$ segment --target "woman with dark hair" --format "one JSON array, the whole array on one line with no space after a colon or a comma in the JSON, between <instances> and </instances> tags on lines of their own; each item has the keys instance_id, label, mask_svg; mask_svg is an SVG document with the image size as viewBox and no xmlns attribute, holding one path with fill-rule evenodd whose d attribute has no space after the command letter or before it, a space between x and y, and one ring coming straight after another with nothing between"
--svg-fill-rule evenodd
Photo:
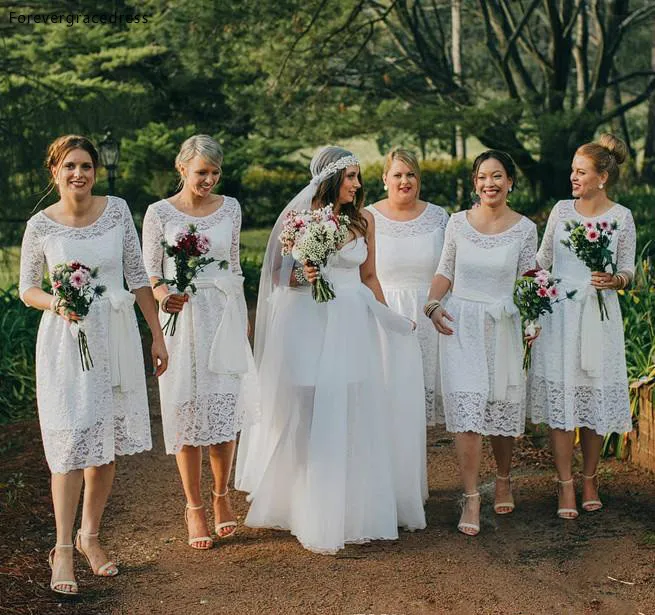
<instances>
[{"instance_id":1,"label":"woman with dark hair","mask_svg":"<svg viewBox=\"0 0 655 615\"><path fill-rule=\"evenodd\" d=\"M407 404L423 405L423 387L420 352L415 336L410 335L415 324L387 308L375 271L374 217L363 209L363 192L358 160L343 148L329 147L320 151L311 162L312 181L287 205L271 235L261 277L255 340L255 359L258 366L262 393L262 422L242 434L237 463L237 487L250 492L251 505L245 525L290 530L306 548L319 553L335 553L347 543L397 538L397 504L390 448L388 392L394 386L405 387ZM335 213L349 215L349 238L330 259L322 272L331 283L337 297L323 304L313 301L310 284L316 280L317 270L280 256L279 230L286 211L322 208L331 203ZM394 369L392 383L382 359L386 353L403 358ZM393 352L383 353L384 344L393 345Z\"/></svg>"},{"instance_id":2,"label":"woman with dark hair","mask_svg":"<svg viewBox=\"0 0 655 615\"><path fill-rule=\"evenodd\" d=\"M92 195L99 158L96 149L86 137L70 135L58 138L49 147L46 164L60 198L56 202L28 220L21 251L20 296L27 305L44 311L39 330L36 353L37 400L45 454L52 476L52 490L57 540L48 560L52 569L51 590L61 594L77 594L79 589L74 578L72 533L83 483L84 491L81 525L75 540L75 547L87 560L95 575L107 577L118 575L118 568L107 556L99 541L100 524L115 474L114 456L140 452L151 449L151 439L147 395L140 338L133 306L136 299L152 332L152 359L158 377L165 371L168 358L153 296L143 263L137 234L126 201L117 197ZM56 265L74 261L98 270L98 283L106 287L105 293L93 301L83 323L94 366L83 372L78 353L78 342L71 334L71 323L79 319L56 297L41 289L44 264L51 273ZM124 278L131 292L124 290Z\"/></svg>"},{"instance_id":3,"label":"woman with dark hair","mask_svg":"<svg viewBox=\"0 0 655 615\"><path fill-rule=\"evenodd\" d=\"M514 283L518 276L534 268L537 239L536 225L510 208L507 197L516 184L516 169L511 157L503 151L488 150L474 160L472 178L481 206L452 215L446 229L444 246L437 274L433 281L425 311L443 336L440 341L441 392L448 432L455 432L455 443L464 490L461 516L458 531L473 536L479 533L480 496L478 485L482 437L490 436L497 467L494 511L498 514L509 514L514 508L510 479L513 439L523 432L525 419L525 388L521 365L522 348L521 322L513 300ZM451 294L447 301L447 309L440 303L450 289Z\"/></svg>"},{"instance_id":4,"label":"woman with dark hair","mask_svg":"<svg viewBox=\"0 0 655 615\"><path fill-rule=\"evenodd\" d=\"M627 155L627 147L620 139L604 133L597 143L587 143L578 148L572 162L571 179L573 199L559 201L552 209L537 257L540 267L550 268L566 290L577 290L575 300L566 302L551 314L542 317L543 335L535 346L528 390L531 421L550 425L554 461L558 476L558 517L573 520L578 516L572 473L572 460L576 428L579 428L583 456L582 509L587 512L597 511L603 507L598 494L597 470L604 434L628 432L632 427L625 356L623 324L617 291L626 287L633 278L636 243L635 225L629 209L613 201L607 193L619 178L619 167ZM610 246L617 272L592 271L562 243L569 236L565 226L570 220L593 226L618 224L618 230L613 233ZM598 308L597 291L601 292L609 317L602 320Z\"/></svg>"}]
</instances>

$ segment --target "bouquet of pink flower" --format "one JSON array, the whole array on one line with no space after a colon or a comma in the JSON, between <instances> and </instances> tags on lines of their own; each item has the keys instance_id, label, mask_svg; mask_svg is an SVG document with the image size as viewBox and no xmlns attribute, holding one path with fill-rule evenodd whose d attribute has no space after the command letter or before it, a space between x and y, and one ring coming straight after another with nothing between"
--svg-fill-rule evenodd
<instances>
[{"instance_id":1,"label":"bouquet of pink flower","mask_svg":"<svg viewBox=\"0 0 655 615\"><path fill-rule=\"evenodd\" d=\"M552 306L565 299L570 299L576 294L576 290L567 292L562 298L557 285L561 279L555 278L546 270L538 270L534 269L527 272L516 280L514 288L514 302L518 309L524 326L524 335L533 337L540 327L538 321L539 317L546 313L552 313ZM524 338L523 370L528 370L531 365L531 347Z\"/></svg>"},{"instance_id":2,"label":"bouquet of pink flower","mask_svg":"<svg viewBox=\"0 0 655 615\"><path fill-rule=\"evenodd\" d=\"M565 222L565 229L569 234L569 238L560 242L574 253L591 271L604 272L610 265L612 273L616 273L616 265L613 260L613 252L609 248L613 233L617 230L618 224L617 220L608 221L604 220L594 223L589 221L582 223L575 220ZM610 318L600 289L596 289L601 321Z\"/></svg>"},{"instance_id":3,"label":"bouquet of pink flower","mask_svg":"<svg viewBox=\"0 0 655 615\"><path fill-rule=\"evenodd\" d=\"M291 255L299 263L311 265L320 269L326 265L329 256L337 251L348 237L348 226L350 221L347 215L335 215L331 204L321 209L297 211L292 209L286 214L279 239L282 244L281 252L283 256ZM315 301L319 303L329 301L335 297L334 290L326 279L320 276L312 286L312 295Z\"/></svg>"},{"instance_id":4,"label":"bouquet of pink flower","mask_svg":"<svg viewBox=\"0 0 655 615\"><path fill-rule=\"evenodd\" d=\"M101 297L107 288L99 284L93 285L93 280L97 279L98 269L89 267L77 261L54 265L50 276L54 293L57 298L54 311L58 312L62 309L68 314L75 314L79 319L70 323L71 329L78 342L78 348L83 371L89 370L94 365L89 351L87 339L82 322L89 312L91 304L96 297Z\"/></svg>"},{"instance_id":5,"label":"bouquet of pink flower","mask_svg":"<svg viewBox=\"0 0 655 615\"><path fill-rule=\"evenodd\" d=\"M204 256L210 249L210 241L208 237L199 233L195 225L189 224L186 230L177 233L174 245L167 244L166 240L162 240L162 245L167 255L175 260L176 274L173 279L162 278L156 283L155 287L165 284L176 288L179 293L184 293L188 290L195 293L197 288L193 282L199 271L216 261L220 269L228 269L229 263L225 260L220 260ZM175 335L178 313L172 313L169 317L162 329L165 334Z\"/></svg>"}]
</instances>

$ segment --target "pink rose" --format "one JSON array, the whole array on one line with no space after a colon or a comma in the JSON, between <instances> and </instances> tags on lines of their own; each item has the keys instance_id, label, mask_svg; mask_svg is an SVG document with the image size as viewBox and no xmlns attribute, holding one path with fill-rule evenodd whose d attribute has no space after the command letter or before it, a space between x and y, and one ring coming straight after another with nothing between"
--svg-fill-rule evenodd
<instances>
[{"instance_id":1,"label":"pink rose","mask_svg":"<svg viewBox=\"0 0 655 615\"><path fill-rule=\"evenodd\" d=\"M548 297L548 290L546 287L542 286L540 286L536 291L538 296L543 298Z\"/></svg>"},{"instance_id":2,"label":"pink rose","mask_svg":"<svg viewBox=\"0 0 655 615\"><path fill-rule=\"evenodd\" d=\"M207 236L203 235L199 235L197 241L197 245L198 251L202 254L209 252L210 242Z\"/></svg>"},{"instance_id":3,"label":"pink rose","mask_svg":"<svg viewBox=\"0 0 655 615\"><path fill-rule=\"evenodd\" d=\"M588 229L585 235L587 240L591 242L595 242L599 240L600 234L596 229L591 228L589 229Z\"/></svg>"},{"instance_id":4,"label":"pink rose","mask_svg":"<svg viewBox=\"0 0 655 615\"><path fill-rule=\"evenodd\" d=\"M558 291L557 287L554 285L547 289L547 293L549 297L554 299L558 297Z\"/></svg>"}]
</instances>

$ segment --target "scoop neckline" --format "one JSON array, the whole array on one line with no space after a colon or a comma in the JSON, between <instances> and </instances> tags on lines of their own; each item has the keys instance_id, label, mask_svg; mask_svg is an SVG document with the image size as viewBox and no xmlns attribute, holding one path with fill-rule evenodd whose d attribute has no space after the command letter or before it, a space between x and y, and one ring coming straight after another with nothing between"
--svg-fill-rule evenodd
<instances>
[{"instance_id":1,"label":"scoop neckline","mask_svg":"<svg viewBox=\"0 0 655 615\"><path fill-rule=\"evenodd\" d=\"M470 222L467 215L467 211L463 211L463 216L466 223L474 232L481 236L486 237L496 237L501 236L505 234L519 226L523 221L523 220L526 217L521 214L519 220L515 223L506 229L500 232L496 233L484 233L475 228Z\"/></svg>"},{"instance_id":2,"label":"scoop neckline","mask_svg":"<svg viewBox=\"0 0 655 615\"><path fill-rule=\"evenodd\" d=\"M94 221L87 225L81 226L72 226L64 224L53 219L47 215L45 213L43 210L39 212L49 222L56 225L67 229L78 230L82 230L91 228L97 224L106 214L109 208L110 202L114 197L107 195L106 196L107 201L102 211L98 217Z\"/></svg>"},{"instance_id":3,"label":"scoop neckline","mask_svg":"<svg viewBox=\"0 0 655 615\"><path fill-rule=\"evenodd\" d=\"M575 214L580 217L587 220L595 220L606 216L615 209L619 205L617 202L613 202L613 206L601 214L594 216L586 216L580 213L577 209L575 205L577 199L572 199L570 203L572 209Z\"/></svg>"},{"instance_id":4,"label":"scoop neckline","mask_svg":"<svg viewBox=\"0 0 655 615\"><path fill-rule=\"evenodd\" d=\"M393 223L403 224L408 223L414 222L422 218L426 213L429 208L432 204L430 202L426 202L426 206L424 208L422 212L415 217L407 220L395 220L387 216L380 211L372 204L370 207L379 215L386 220Z\"/></svg>"},{"instance_id":5,"label":"scoop neckline","mask_svg":"<svg viewBox=\"0 0 655 615\"><path fill-rule=\"evenodd\" d=\"M195 216L187 213L180 210L172 203L168 199L164 198L161 200L178 213L189 218L202 220L210 217L214 215L218 212L226 205L227 195L219 195L223 197L223 201L219 207L218 207L212 212L203 216Z\"/></svg>"}]
</instances>

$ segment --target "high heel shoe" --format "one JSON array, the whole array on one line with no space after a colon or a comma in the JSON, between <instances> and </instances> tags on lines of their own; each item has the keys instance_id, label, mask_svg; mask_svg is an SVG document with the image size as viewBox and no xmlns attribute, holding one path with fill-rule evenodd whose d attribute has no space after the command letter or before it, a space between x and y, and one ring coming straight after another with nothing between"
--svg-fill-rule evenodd
<instances>
[{"instance_id":1,"label":"high heel shoe","mask_svg":"<svg viewBox=\"0 0 655 615\"><path fill-rule=\"evenodd\" d=\"M78 552L83 555L92 571L95 576L108 577L113 577L117 575L119 571L115 563L110 560L96 569L94 569L90 559L82 547L82 538L99 538L99 532L95 533L90 533L84 532L80 528L76 534L75 545Z\"/></svg>"},{"instance_id":2,"label":"high heel shoe","mask_svg":"<svg viewBox=\"0 0 655 615\"><path fill-rule=\"evenodd\" d=\"M577 508L564 508L560 507L557 511L557 516L562 519L567 520L573 520L577 518L579 514ZM558 486L557 487L557 495L559 499L561 485L567 485L573 483L573 478L564 481L557 479Z\"/></svg>"},{"instance_id":3,"label":"high heel shoe","mask_svg":"<svg viewBox=\"0 0 655 615\"><path fill-rule=\"evenodd\" d=\"M215 531L218 538L221 539L227 538L235 534L238 525L236 520L232 520L228 521L215 524ZM223 497L227 496L229 490L227 488L224 492L220 494L216 493L213 489L211 491L213 498L219 499ZM225 529L229 530L223 533L220 532Z\"/></svg>"},{"instance_id":4,"label":"high heel shoe","mask_svg":"<svg viewBox=\"0 0 655 615\"><path fill-rule=\"evenodd\" d=\"M465 508L467 507L468 500L475 497L480 498L480 493L476 492L471 494L462 494L461 506L462 510L462 514L460 517L460 521L457 526L458 531L468 536L475 536L479 533L480 529L480 525L466 522L464 522L461 520L465 512Z\"/></svg>"},{"instance_id":5,"label":"high heel shoe","mask_svg":"<svg viewBox=\"0 0 655 615\"><path fill-rule=\"evenodd\" d=\"M76 580L56 580L51 577L50 588L53 592L64 595L73 596L78 594L78 586ZM48 558L48 562L51 569L54 573L54 559L56 554L56 550L62 548L68 548L73 549L73 544L58 544L50 550ZM63 589L66 587L70 587L70 589Z\"/></svg>"},{"instance_id":6,"label":"high heel shoe","mask_svg":"<svg viewBox=\"0 0 655 615\"><path fill-rule=\"evenodd\" d=\"M511 479L509 475L505 476L496 475L496 481L500 480L508 482L508 486L510 490L510 497L511 499L506 502L496 502L493 507L496 514L500 515L504 515L509 514L513 512L515 508L515 504L511 490ZM501 510L503 509L509 509L507 510Z\"/></svg>"},{"instance_id":7,"label":"high heel shoe","mask_svg":"<svg viewBox=\"0 0 655 615\"><path fill-rule=\"evenodd\" d=\"M584 500L581 505L582 509L586 512L593 512L601 510L603 507L603 503L598 499L593 500ZM595 475L589 476L582 474L583 480L593 480L597 479L597 473L593 474Z\"/></svg>"},{"instance_id":8,"label":"high heel shoe","mask_svg":"<svg viewBox=\"0 0 655 615\"><path fill-rule=\"evenodd\" d=\"M188 544L193 548L199 550L210 550L213 546L213 539L209 536L201 536L201 537L188 538ZM204 505L192 506L186 503L185 508L185 512L184 517L188 529L188 510L199 510L204 508ZM200 543L207 543L203 544Z\"/></svg>"}]
</instances>

